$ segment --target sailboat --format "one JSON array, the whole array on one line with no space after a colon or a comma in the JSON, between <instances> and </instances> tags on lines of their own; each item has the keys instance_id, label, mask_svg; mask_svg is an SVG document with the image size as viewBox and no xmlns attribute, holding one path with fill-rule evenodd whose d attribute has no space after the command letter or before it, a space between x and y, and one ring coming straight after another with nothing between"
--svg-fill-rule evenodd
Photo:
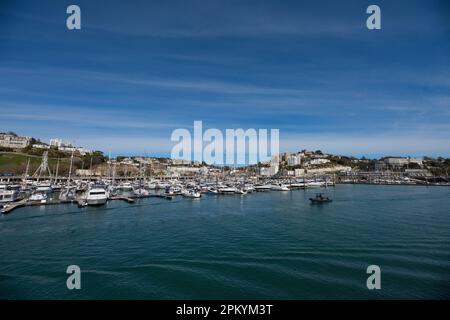
<instances>
[{"instance_id":1,"label":"sailboat","mask_svg":"<svg viewBox=\"0 0 450 320\"><path fill-rule=\"evenodd\" d=\"M72 187L71 184L71 177L73 162L73 158L74 152L72 151L70 162L69 173L66 186L64 186L64 187L60 193L59 198L62 201L71 201L75 199L76 191L76 186Z\"/></svg>"}]
</instances>

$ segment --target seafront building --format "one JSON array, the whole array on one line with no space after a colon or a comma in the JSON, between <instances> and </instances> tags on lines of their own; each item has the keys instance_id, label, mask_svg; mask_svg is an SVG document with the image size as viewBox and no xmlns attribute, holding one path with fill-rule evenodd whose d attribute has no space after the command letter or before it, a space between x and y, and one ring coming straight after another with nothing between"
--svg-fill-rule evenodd
<instances>
[{"instance_id":1,"label":"seafront building","mask_svg":"<svg viewBox=\"0 0 450 320\"><path fill-rule=\"evenodd\" d=\"M25 148L29 145L31 138L32 137L25 137L7 133L0 133L0 147L10 148L15 149L21 149Z\"/></svg>"},{"instance_id":2,"label":"seafront building","mask_svg":"<svg viewBox=\"0 0 450 320\"><path fill-rule=\"evenodd\" d=\"M282 161L283 157L279 157L281 156L277 154L278 155L274 155L267 165L260 168L260 175L263 176L272 176L276 175L279 171L280 167L280 161Z\"/></svg>"},{"instance_id":3,"label":"seafront building","mask_svg":"<svg viewBox=\"0 0 450 320\"><path fill-rule=\"evenodd\" d=\"M314 158L316 159L312 159L307 162L306 165L319 165L323 164L330 163L330 160L323 158Z\"/></svg>"},{"instance_id":4,"label":"seafront building","mask_svg":"<svg viewBox=\"0 0 450 320\"><path fill-rule=\"evenodd\" d=\"M36 149L46 149L46 150L50 149L50 145L49 145L42 143L36 143L38 144L33 144L32 147Z\"/></svg>"},{"instance_id":5,"label":"seafront building","mask_svg":"<svg viewBox=\"0 0 450 320\"><path fill-rule=\"evenodd\" d=\"M387 157L385 158L384 159L384 163L389 166L391 167L395 167L396 168L406 166L411 164L415 164L421 166L423 165L423 160L421 159L406 157Z\"/></svg>"},{"instance_id":6,"label":"seafront building","mask_svg":"<svg viewBox=\"0 0 450 320\"><path fill-rule=\"evenodd\" d=\"M290 166L297 166L301 165L302 160L303 156L303 154L299 153L297 154L291 154L287 159L287 165Z\"/></svg>"}]
</instances>

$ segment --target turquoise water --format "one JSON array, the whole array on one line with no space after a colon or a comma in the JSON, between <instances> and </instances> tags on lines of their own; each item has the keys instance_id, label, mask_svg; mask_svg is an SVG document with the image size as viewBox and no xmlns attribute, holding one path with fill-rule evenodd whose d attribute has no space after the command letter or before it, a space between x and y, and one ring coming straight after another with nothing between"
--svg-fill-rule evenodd
<instances>
[{"instance_id":1,"label":"turquoise water","mask_svg":"<svg viewBox=\"0 0 450 320\"><path fill-rule=\"evenodd\" d=\"M308 199L316 190L303 191L256 193L249 195L205 196L201 199L176 198L171 201L155 198L143 199L132 205L119 201L110 202L104 207L79 209L76 205L63 205L23 208L0 218L0 299L69 299L73 298L102 299L270 299L435 299L450 298L450 187L340 185L326 190L335 201L322 205L310 205ZM81 290L67 290L65 269L73 263L81 267ZM366 286L366 268L373 263L381 267L381 290L368 290Z\"/></svg>"}]
</instances>

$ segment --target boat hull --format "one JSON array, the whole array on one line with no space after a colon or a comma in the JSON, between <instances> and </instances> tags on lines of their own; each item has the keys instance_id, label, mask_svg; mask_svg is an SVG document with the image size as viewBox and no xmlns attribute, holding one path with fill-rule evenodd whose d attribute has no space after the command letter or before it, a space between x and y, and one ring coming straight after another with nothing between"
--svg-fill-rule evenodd
<instances>
[{"instance_id":1,"label":"boat hull","mask_svg":"<svg viewBox=\"0 0 450 320\"><path fill-rule=\"evenodd\" d=\"M106 204L107 200L107 198L103 198L101 199L87 199L86 201L87 205L92 206L100 206Z\"/></svg>"},{"instance_id":2,"label":"boat hull","mask_svg":"<svg viewBox=\"0 0 450 320\"><path fill-rule=\"evenodd\" d=\"M329 203L333 201L330 199L326 199L320 200L312 198L308 199L311 201L311 204L320 204Z\"/></svg>"}]
</instances>

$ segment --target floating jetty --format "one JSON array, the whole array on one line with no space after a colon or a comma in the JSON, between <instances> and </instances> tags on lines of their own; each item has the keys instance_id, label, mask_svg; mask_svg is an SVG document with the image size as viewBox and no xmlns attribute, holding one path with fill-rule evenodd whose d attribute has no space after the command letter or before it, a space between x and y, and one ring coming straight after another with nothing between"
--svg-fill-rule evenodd
<instances>
[{"instance_id":1,"label":"floating jetty","mask_svg":"<svg viewBox=\"0 0 450 320\"><path fill-rule=\"evenodd\" d=\"M19 201L6 204L1 210L0 212L3 214L8 214L14 210L21 207L32 206L41 206L54 205L68 203L73 203L77 201L69 201L51 200L45 201L47 202L30 201L26 199L24 199Z\"/></svg>"},{"instance_id":2,"label":"floating jetty","mask_svg":"<svg viewBox=\"0 0 450 320\"><path fill-rule=\"evenodd\" d=\"M7 214L13 211L14 209L25 206L27 204L27 200L20 200L20 201L12 203L6 205L1 209L1 213L3 214Z\"/></svg>"},{"instance_id":3,"label":"floating jetty","mask_svg":"<svg viewBox=\"0 0 450 320\"><path fill-rule=\"evenodd\" d=\"M10 213L14 210L18 208L30 206L42 206L62 204L69 203L76 203L80 208L87 206L86 200L81 198L76 200L64 200L66 201L58 200L48 200L44 202L35 201L31 201L24 199L19 201L6 204L2 209L1 207L0 213L5 215ZM135 203L136 199L143 198L162 198L168 200L172 200L173 197L168 195L150 194L151 195L130 197L122 196L113 196L108 198L108 201L113 201L118 200L125 201L128 203Z\"/></svg>"},{"instance_id":4,"label":"floating jetty","mask_svg":"<svg viewBox=\"0 0 450 320\"><path fill-rule=\"evenodd\" d=\"M135 199L131 197L118 196L114 196L112 197L111 197L107 200L121 200L125 201L129 203L134 203L135 201Z\"/></svg>"}]
</instances>

